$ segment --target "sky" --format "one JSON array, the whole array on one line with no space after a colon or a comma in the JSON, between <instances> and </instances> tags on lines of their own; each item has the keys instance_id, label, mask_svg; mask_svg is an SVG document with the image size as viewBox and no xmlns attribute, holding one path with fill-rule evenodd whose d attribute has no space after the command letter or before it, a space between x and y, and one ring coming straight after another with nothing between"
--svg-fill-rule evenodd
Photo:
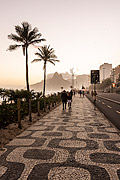
<instances>
[{"instance_id":1,"label":"sky","mask_svg":"<svg viewBox=\"0 0 120 180\"><path fill-rule=\"evenodd\" d=\"M74 74L90 74L90 70L97 70L101 64L106 63L111 63L113 67L115 67L120 64L120 0L9 0L0 0L0 22L1 26L0 31L0 87L10 88L14 87L17 88L26 87L25 68L25 58L23 55L22 49L20 48L12 52L6 51L10 44L15 44L15 42L8 39L8 35L15 32L15 25L21 25L21 23L25 21L30 23L32 26L32 28L37 27L43 38L47 40L38 45L50 45L55 51L55 53L60 61L59 64L57 61L55 67L51 64L47 63L47 74L56 72L60 73L65 72L70 72L70 68L74 68ZM31 63L32 59L36 58L35 53L38 49L32 46L29 49L29 80L30 84L35 84L33 83L40 82L43 78L43 62Z\"/></svg>"}]
</instances>

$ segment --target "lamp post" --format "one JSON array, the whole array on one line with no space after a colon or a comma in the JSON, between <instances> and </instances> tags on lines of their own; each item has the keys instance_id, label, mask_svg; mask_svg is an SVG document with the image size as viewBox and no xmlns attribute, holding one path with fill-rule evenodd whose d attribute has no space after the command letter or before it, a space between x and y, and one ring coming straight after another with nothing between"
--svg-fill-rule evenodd
<instances>
[{"instance_id":1,"label":"lamp post","mask_svg":"<svg viewBox=\"0 0 120 180\"><path fill-rule=\"evenodd\" d=\"M71 69L70 70L70 71L72 75L72 88L74 88L74 74L73 70L75 68L73 68Z\"/></svg>"},{"instance_id":2,"label":"lamp post","mask_svg":"<svg viewBox=\"0 0 120 180\"><path fill-rule=\"evenodd\" d=\"M77 80L76 82L76 90L77 88Z\"/></svg>"}]
</instances>

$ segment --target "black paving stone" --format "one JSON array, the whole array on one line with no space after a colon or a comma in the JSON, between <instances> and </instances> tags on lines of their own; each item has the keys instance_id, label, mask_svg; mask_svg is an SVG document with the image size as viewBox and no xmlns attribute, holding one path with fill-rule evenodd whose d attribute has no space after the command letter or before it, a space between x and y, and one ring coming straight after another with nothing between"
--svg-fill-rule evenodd
<instances>
[{"instance_id":1,"label":"black paving stone","mask_svg":"<svg viewBox=\"0 0 120 180\"><path fill-rule=\"evenodd\" d=\"M46 138L37 138L33 144L30 146L34 147L38 147L43 145L46 140Z\"/></svg>"},{"instance_id":2,"label":"black paving stone","mask_svg":"<svg viewBox=\"0 0 120 180\"><path fill-rule=\"evenodd\" d=\"M93 153L91 154L90 155L90 159L95 162L99 163L110 164L120 164L120 155L112 153Z\"/></svg>"},{"instance_id":3,"label":"black paving stone","mask_svg":"<svg viewBox=\"0 0 120 180\"><path fill-rule=\"evenodd\" d=\"M20 163L19 163L13 162L15 163L9 163L8 167L6 168L8 168L4 175L1 177L0 176L0 180L18 180L20 178L21 174L24 169L24 164Z\"/></svg>"},{"instance_id":4,"label":"black paving stone","mask_svg":"<svg viewBox=\"0 0 120 180\"><path fill-rule=\"evenodd\" d=\"M62 136L62 133L60 132L46 132L41 135L43 136Z\"/></svg>"},{"instance_id":5,"label":"black paving stone","mask_svg":"<svg viewBox=\"0 0 120 180\"><path fill-rule=\"evenodd\" d=\"M119 170L118 168L117 173L119 180L120 180L120 168Z\"/></svg>"},{"instance_id":6,"label":"black paving stone","mask_svg":"<svg viewBox=\"0 0 120 180\"><path fill-rule=\"evenodd\" d=\"M91 134L87 134L88 136L88 137L92 138L105 139L109 139L110 138L109 135L105 134L92 133Z\"/></svg>"},{"instance_id":7,"label":"black paving stone","mask_svg":"<svg viewBox=\"0 0 120 180\"><path fill-rule=\"evenodd\" d=\"M120 152L120 148L117 147L117 143L119 143L120 145L120 141L104 141L104 145L106 148L107 149L111 151L116 151Z\"/></svg>"},{"instance_id":8,"label":"black paving stone","mask_svg":"<svg viewBox=\"0 0 120 180\"><path fill-rule=\"evenodd\" d=\"M89 123L90 126L104 126L104 124L100 123Z\"/></svg>"},{"instance_id":9,"label":"black paving stone","mask_svg":"<svg viewBox=\"0 0 120 180\"><path fill-rule=\"evenodd\" d=\"M51 150L49 150L43 149L45 150L37 149L30 149L26 151L23 156L24 158L33 159L39 159L43 160L52 159L53 155L54 157L55 152Z\"/></svg>"}]
</instances>

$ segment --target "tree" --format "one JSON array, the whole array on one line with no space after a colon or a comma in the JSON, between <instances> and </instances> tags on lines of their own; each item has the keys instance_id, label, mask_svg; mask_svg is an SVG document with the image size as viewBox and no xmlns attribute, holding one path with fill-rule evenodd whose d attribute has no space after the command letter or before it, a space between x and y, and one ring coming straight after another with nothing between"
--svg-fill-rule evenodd
<instances>
[{"instance_id":1,"label":"tree","mask_svg":"<svg viewBox=\"0 0 120 180\"><path fill-rule=\"evenodd\" d=\"M120 85L120 74L119 72L119 76L116 82L117 83L117 87L119 87Z\"/></svg>"},{"instance_id":2,"label":"tree","mask_svg":"<svg viewBox=\"0 0 120 180\"><path fill-rule=\"evenodd\" d=\"M105 88L111 85L112 83L110 78L106 78L108 79L105 79L102 83L103 88Z\"/></svg>"},{"instance_id":3,"label":"tree","mask_svg":"<svg viewBox=\"0 0 120 180\"><path fill-rule=\"evenodd\" d=\"M46 77L46 66L47 62L49 62L53 64L54 66L55 64L55 62L59 62L59 60L55 59L58 57L53 53L55 52L53 48L50 48L50 44L49 46L45 45L40 48L37 49L40 51L34 54L36 55L40 58L39 59L35 59L31 62L33 63L34 62L44 61L44 68L43 66L44 72L44 83L43 92L43 96L45 96L45 91Z\"/></svg>"},{"instance_id":4,"label":"tree","mask_svg":"<svg viewBox=\"0 0 120 180\"><path fill-rule=\"evenodd\" d=\"M35 27L33 30L31 26L28 22L22 22L21 24L22 26L17 25L16 27L15 25L15 30L17 34L16 36L16 34L12 34L12 32L9 36L8 34L8 39L12 40L16 42L17 42L17 44L11 45L9 46L8 50L11 51L18 49L20 47L22 47L23 51L23 55L26 56L26 83L28 92L30 90L29 87L28 69L28 48L30 44L35 45L33 44L38 43L42 41L45 41L45 39L41 39L41 33L38 32L38 28Z\"/></svg>"}]
</instances>

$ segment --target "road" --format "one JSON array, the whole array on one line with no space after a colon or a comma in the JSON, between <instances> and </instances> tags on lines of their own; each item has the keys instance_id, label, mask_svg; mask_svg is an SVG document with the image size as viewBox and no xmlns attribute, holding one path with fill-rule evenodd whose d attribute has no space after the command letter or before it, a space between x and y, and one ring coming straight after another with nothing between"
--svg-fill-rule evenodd
<instances>
[{"instance_id":1,"label":"road","mask_svg":"<svg viewBox=\"0 0 120 180\"><path fill-rule=\"evenodd\" d=\"M98 93L96 102L96 106L101 110L99 111L102 111L109 120L120 130L120 96L119 94L109 93Z\"/></svg>"}]
</instances>

